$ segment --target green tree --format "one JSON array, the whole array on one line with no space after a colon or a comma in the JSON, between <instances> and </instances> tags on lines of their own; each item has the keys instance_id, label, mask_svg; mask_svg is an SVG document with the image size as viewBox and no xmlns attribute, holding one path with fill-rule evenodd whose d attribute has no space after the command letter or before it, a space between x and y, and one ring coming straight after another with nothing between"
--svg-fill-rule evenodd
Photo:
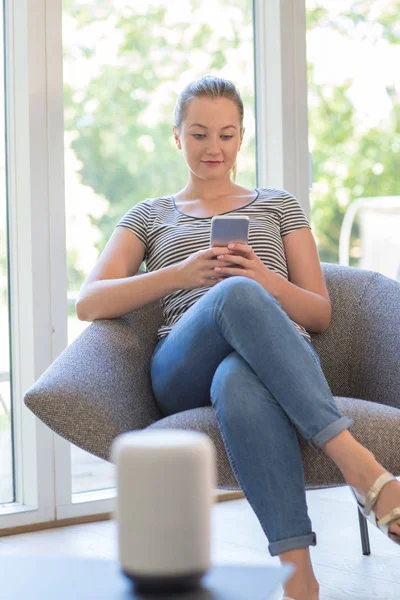
<instances>
[{"instance_id":1,"label":"green tree","mask_svg":"<svg viewBox=\"0 0 400 600\"><path fill-rule=\"evenodd\" d=\"M82 164L81 181L110 202L109 211L99 219L93 219L93 225L101 230L99 249L103 247L120 217L133 205L144 198L174 192L186 182L186 166L172 139L173 112L175 97L163 92L166 83L177 79L202 55L204 62L202 74L219 71L228 61L229 53L242 47L246 31L252 31L252 4L250 0L236 0L229 3L229 10L239 9L242 19L233 19L233 35L228 38L221 35L215 40L215 33L208 23L175 23L171 37L171 28L166 22L166 7L149 6L144 14L136 14L134 6L117 9L106 0L100 0L84 5L72 0L64 0L64 10L75 22L77 30L90 33L93 24L106 23L121 36L115 64L106 64L89 80L85 89L78 92L65 84L65 122L67 130L74 132L73 148ZM336 86L315 84L314 67L310 64L308 69L309 97L309 136L313 151L314 179L311 220L318 242L321 260L337 263L340 229L344 214L351 202L359 197L398 194L397 186L400 145L400 97L394 88L386 90L393 107L390 119L367 131L357 127L357 115L349 93L353 81ZM374 0L353 0L344 14L336 15L334 5L326 2L307 12L307 29L321 28L332 29L347 37L364 35L395 44L400 43L400 2L394 2L377 18ZM69 60L70 52L81 61L90 61L96 50L88 37L87 43L65 50L65 59ZM252 188L255 181L255 165L239 170L239 182ZM240 86L245 107L254 107L253 90ZM78 282L80 275L73 271L73 256L69 262L69 280ZM201 6L200 1L190 3L193 16ZM251 139L248 156L255 156L255 140ZM353 233L353 244L358 245L358 230L356 222ZM155 101L161 95L163 102ZM351 264L358 264L354 257Z\"/></svg>"},{"instance_id":2,"label":"green tree","mask_svg":"<svg viewBox=\"0 0 400 600\"><path fill-rule=\"evenodd\" d=\"M350 99L349 92L352 80L340 86L318 85L314 82L313 64L308 66L309 106L309 134L313 149L314 181L317 185L312 193L312 205L311 220L318 239L320 256L323 261L338 262L338 254L340 230L344 214L351 202L360 197L399 195L398 184L400 142L400 95L394 88L388 87L386 91L392 105L391 115L389 119L380 123L378 127L363 131L356 127L357 117L355 108ZM373 7L374 1L351 2L347 12L337 17L332 17L329 10L320 6L307 13L307 27L309 31L317 27L331 28L347 36L360 35L361 27L369 39L376 34L376 40L385 39L392 44L400 42L400 2L393 2L389 9L377 19ZM357 247L359 231L356 222L351 243ZM352 258L351 264L357 265L357 258Z\"/></svg>"}]
</instances>

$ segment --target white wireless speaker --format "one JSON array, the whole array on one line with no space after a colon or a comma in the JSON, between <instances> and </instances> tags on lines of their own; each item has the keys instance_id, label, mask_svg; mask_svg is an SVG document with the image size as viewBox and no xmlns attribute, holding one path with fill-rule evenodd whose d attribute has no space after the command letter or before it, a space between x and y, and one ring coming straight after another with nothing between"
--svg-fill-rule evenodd
<instances>
[{"instance_id":1,"label":"white wireless speaker","mask_svg":"<svg viewBox=\"0 0 400 600\"><path fill-rule=\"evenodd\" d=\"M114 441L112 447L112 459L117 468L117 504L116 513L118 536L119 558L123 572L134 582L136 592L157 592L186 590L199 586L201 579L211 566L210 553L211 509L213 501L213 491L216 486L216 451L213 443L207 435L193 431L170 429L157 429L132 432L121 434Z\"/></svg>"}]
</instances>

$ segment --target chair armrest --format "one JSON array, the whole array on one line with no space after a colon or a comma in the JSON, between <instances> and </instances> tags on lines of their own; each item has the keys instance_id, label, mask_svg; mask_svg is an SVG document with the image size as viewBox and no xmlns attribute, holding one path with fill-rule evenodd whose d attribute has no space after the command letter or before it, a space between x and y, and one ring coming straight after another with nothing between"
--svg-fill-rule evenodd
<instances>
[{"instance_id":1,"label":"chair armrest","mask_svg":"<svg viewBox=\"0 0 400 600\"><path fill-rule=\"evenodd\" d=\"M110 447L114 438L122 432L144 428L162 417L152 392L149 366L153 350L157 341L157 330L162 321L161 304L157 302L146 306L120 318L95 321L56 359L24 396L25 403L32 412L55 432L80 447L106 460L110 460Z\"/></svg>"},{"instance_id":2,"label":"chair armrest","mask_svg":"<svg viewBox=\"0 0 400 600\"><path fill-rule=\"evenodd\" d=\"M355 315L354 332L350 362L352 366L351 379L352 393L353 397L377 402L400 409L400 284L393 280L378 273L374 273L360 301L359 309Z\"/></svg>"}]
</instances>

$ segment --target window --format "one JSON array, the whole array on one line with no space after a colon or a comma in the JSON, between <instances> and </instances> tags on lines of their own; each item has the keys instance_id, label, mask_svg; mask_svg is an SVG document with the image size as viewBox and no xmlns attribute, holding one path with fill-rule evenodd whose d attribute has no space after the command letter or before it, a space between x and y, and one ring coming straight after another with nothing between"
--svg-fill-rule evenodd
<instances>
[{"instance_id":1,"label":"window","mask_svg":"<svg viewBox=\"0 0 400 600\"><path fill-rule=\"evenodd\" d=\"M245 108L245 136L238 162L238 183L252 188L256 186L253 39L252 1L248 0L173 2L166 0L138 3L68 0L63 3L65 152L68 283L69 314L68 319L68 341L72 342L88 324L76 320L74 304L79 288L93 266L117 223L124 213L140 200L179 191L187 181L187 167L173 140L173 111L177 96L186 84L206 74L219 75L233 81L241 93ZM113 466L77 448L72 447L72 488L74 492L100 489L113 485Z\"/></svg>"},{"instance_id":2,"label":"window","mask_svg":"<svg viewBox=\"0 0 400 600\"><path fill-rule=\"evenodd\" d=\"M366 0L351 3L340 0L307 0L307 28L309 143L313 161L313 184L310 197L312 220L318 243L321 260L375 270L400 282L400 199L399 184L400 140L400 77L398 68L400 57L400 5L398 1L371 2Z\"/></svg>"},{"instance_id":3,"label":"window","mask_svg":"<svg viewBox=\"0 0 400 600\"><path fill-rule=\"evenodd\" d=\"M65 156L69 308L68 341L72 341L89 324L78 321L75 315L74 300L83 281L90 271L120 218L135 204L143 199L176 192L184 186L187 179L186 166L172 139L173 111L178 93L187 83L208 73L232 79L241 93L245 107L245 137L238 164L238 183L251 187L255 187L254 87L252 4L249 0L188 2L184 3L161 0L149 3L101 2L94 0L84 3L71 0L64 3L63 20L64 62ZM85 491L109 486L112 480L112 466L76 448L72 448L73 491ZM209 18L212 9L213 19Z\"/></svg>"},{"instance_id":4,"label":"window","mask_svg":"<svg viewBox=\"0 0 400 600\"><path fill-rule=\"evenodd\" d=\"M173 110L177 96L187 83L208 73L231 79L238 87L244 100L246 133L239 157L237 182L248 187L262 186L283 187L296 194L307 210L308 192L305 86L304 5L293 0L283 3L267 3L261 0L205 0L128 3L121 0L63 0L63 4L48 0L37 3L4 0L5 73L0 69L0 97L6 97L6 117L0 106L0 125L7 133L7 147L0 148L0 368L11 380L0 381L0 530L61 519L112 512L115 506L113 466L81 451L56 434L23 405L24 393L88 324L77 321L74 309L75 296L121 216L133 205L146 197L175 192L186 184L186 166L172 139Z\"/></svg>"}]
</instances>

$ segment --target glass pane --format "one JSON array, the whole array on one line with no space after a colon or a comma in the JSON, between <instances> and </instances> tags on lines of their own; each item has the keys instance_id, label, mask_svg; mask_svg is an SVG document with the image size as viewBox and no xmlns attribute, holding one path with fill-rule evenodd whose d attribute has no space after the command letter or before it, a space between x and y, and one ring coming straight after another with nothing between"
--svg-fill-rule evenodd
<instances>
[{"instance_id":1,"label":"glass pane","mask_svg":"<svg viewBox=\"0 0 400 600\"><path fill-rule=\"evenodd\" d=\"M12 410L10 376L9 310L8 253L7 208L5 141L6 137L5 106L4 50L3 9L3 3L0 3L0 141L0 504L14 502L13 462L12 439Z\"/></svg>"},{"instance_id":2,"label":"glass pane","mask_svg":"<svg viewBox=\"0 0 400 600\"><path fill-rule=\"evenodd\" d=\"M400 151L400 3L396 0L386 0L382 2L332 0L307 0L307 24L309 141L313 159L314 180L311 194L312 220L322 260L375 270L400 282L400 200L399 177Z\"/></svg>"},{"instance_id":3,"label":"glass pane","mask_svg":"<svg viewBox=\"0 0 400 600\"><path fill-rule=\"evenodd\" d=\"M172 139L173 111L178 94L186 84L207 74L219 75L233 81L238 87L244 101L246 134L238 160L238 183L248 187L256 186L253 51L253 17L251 0L220 0L186 1L157 0L146 2L63 0L63 30L64 48L66 184L69 294L71 299L69 320L70 342L86 324L76 321L73 308L74 296L93 265L120 218L133 205L146 198L176 193L187 183L187 167ZM77 461L85 458L80 454L73 454L74 478L78 476ZM99 485L97 475L84 484L93 488Z\"/></svg>"}]
</instances>

